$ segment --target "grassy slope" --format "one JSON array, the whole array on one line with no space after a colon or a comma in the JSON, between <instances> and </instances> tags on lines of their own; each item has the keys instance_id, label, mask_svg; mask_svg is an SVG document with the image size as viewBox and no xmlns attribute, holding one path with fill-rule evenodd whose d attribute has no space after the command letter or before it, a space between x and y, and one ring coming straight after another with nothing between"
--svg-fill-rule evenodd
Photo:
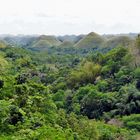
<instances>
[{"instance_id":1,"label":"grassy slope","mask_svg":"<svg viewBox=\"0 0 140 140\"><path fill-rule=\"evenodd\" d=\"M74 45L74 43L69 41L64 41L63 43L58 46L63 48L66 47L73 47Z\"/></svg>"},{"instance_id":2,"label":"grassy slope","mask_svg":"<svg viewBox=\"0 0 140 140\"><path fill-rule=\"evenodd\" d=\"M46 49L47 47L58 46L62 43L58 40L58 39L53 36L48 36L42 35L44 36L40 36L37 40L34 41L30 47L30 48L37 49Z\"/></svg>"},{"instance_id":3,"label":"grassy slope","mask_svg":"<svg viewBox=\"0 0 140 140\"><path fill-rule=\"evenodd\" d=\"M129 37L125 36L115 36L117 37L113 37L109 39L108 40L105 44L105 47L111 48L115 48L116 46L120 46L131 47L133 45L134 41L134 40Z\"/></svg>"},{"instance_id":4,"label":"grassy slope","mask_svg":"<svg viewBox=\"0 0 140 140\"><path fill-rule=\"evenodd\" d=\"M105 39L101 36L93 32L91 33L90 33L82 39L77 43L74 45L75 47L84 48L90 48L103 47L104 43L105 43Z\"/></svg>"}]
</instances>

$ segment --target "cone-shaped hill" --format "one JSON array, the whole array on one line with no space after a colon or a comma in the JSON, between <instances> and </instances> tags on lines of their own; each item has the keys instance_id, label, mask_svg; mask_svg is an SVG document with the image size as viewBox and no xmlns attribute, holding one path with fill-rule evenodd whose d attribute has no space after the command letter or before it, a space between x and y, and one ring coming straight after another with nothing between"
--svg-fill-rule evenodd
<instances>
[{"instance_id":1,"label":"cone-shaped hill","mask_svg":"<svg viewBox=\"0 0 140 140\"><path fill-rule=\"evenodd\" d=\"M101 36L93 32L92 32L87 35L82 39L74 45L75 47L82 48L96 48L103 47L104 43L105 43L105 39Z\"/></svg>"},{"instance_id":2,"label":"cone-shaped hill","mask_svg":"<svg viewBox=\"0 0 140 140\"><path fill-rule=\"evenodd\" d=\"M47 47L58 46L62 43L55 37L53 36L40 35L42 36L39 36L36 40L32 42L31 46L29 48L37 50L41 50L44 49L42 50L49 48Z\"/></svg>"}]
</instances>

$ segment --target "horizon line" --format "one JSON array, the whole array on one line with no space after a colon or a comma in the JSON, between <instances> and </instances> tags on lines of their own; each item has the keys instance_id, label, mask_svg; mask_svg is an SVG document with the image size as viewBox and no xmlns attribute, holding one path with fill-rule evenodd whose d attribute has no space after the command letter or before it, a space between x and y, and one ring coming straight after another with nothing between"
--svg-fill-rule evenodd
<instances>
[{"instance_id":1,"label":"horizon line","mask_svg":"<svg viewBox=\"0 0 140 140\"><path fill-rule=\"evenodd\" d=\"M16 33L18 34L10 33L0 33L0 36L39 36L43 35L50 36L71 36L75 35L73 36L87 35L91 33L95 33L101 35L119 35L134 34L139 34L139 32L130 32L122 33L124 32L120 33L101 33L90 31L92 32L86 33L72 34L57 34L59 35L53 34L39 33L35 33L31 34L33 33L29 34L26 34L22 33L24 34Z\"/></svg>"}]
</instances>

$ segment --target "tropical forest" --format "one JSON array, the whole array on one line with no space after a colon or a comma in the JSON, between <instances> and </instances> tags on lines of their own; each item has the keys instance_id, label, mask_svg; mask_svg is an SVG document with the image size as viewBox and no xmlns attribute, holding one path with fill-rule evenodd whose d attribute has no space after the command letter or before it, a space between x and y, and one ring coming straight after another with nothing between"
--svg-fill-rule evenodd
<instances>
[{"instance_id":1,"label":"tropical forest","mask_svg":"<svg viewBox=\"0 0 140 140\"><path fill-rule=\"evenodd\" d=\"M42 35L38 36L34 35L12 36L0 36L0 119L0 140L139 140L140 136L140 35L136 34L102 35L92 32L86 35L76 35L56 36Z\"/></svg>"}]
</instances>

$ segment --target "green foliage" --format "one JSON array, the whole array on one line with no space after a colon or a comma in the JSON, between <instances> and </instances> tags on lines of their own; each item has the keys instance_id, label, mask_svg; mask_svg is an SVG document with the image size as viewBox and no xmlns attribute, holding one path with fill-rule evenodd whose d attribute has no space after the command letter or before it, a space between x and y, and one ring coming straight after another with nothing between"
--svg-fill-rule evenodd
<instances>
[{"instance_id":1,"label":"green foliage","mask_svg":"<svg viewBox=\"0 0 140 140\"><path fill-rule=\"evenodd\" d=\"M133 113L140 113L139 107L140 103L139 101L140 97L140 92L132 85L128 85L130 86L123 87L120 89L118 97L119 99L116 104L117 108L118 108L117 111L119 114L126 115L124 114L129 115Z\"/></svg>"},{"instance_id":2,"label":"green foliage","mask_svg":"<svg viewBox=\"0 0 140 140\"><path fill-rule=\"evenodd\" d=\"M100 133L99 140L112 140L116 139L115 140L119 139L126 140L135 140L136 138L135 131L130 131L132 130L128 131L127 129L123 128L118 128L118 127L106 124L103 123L105 122L99 122L98 120L97 125L97 130L98 128Z\"/></svg>"},{"instance_id":3,"label":"green foliage","mask_svg":"<svg viewBox=\"0 0 140 140\"><path fill-rule=\"evenodd\" d=\"M2 57L0 55L0 72L4 72L2 71L6 70L7 66L8 66L8 62Z\"/></svg>"},{"instance_id":4,"label":"green foliage","mask_svg":"<svg viewBox=\"0 0 140 140\"><path fill-rule=\"evenodd\" d=\"M134 72L135 79L136 78L138 78L139 80L140 76L140 68L136 68Z\"/></svg>"},{"instance_id":5,"label":"green foliage","mask_svg":"<svg viewBox=\"0 0 140 140\"><path fill-rule=\"evenodd\" d=\"M56 47L48 48L47 52L36 52L21 48L15 47L7 47L0 50L0 128L0 139L7 140L24 140L31 139L36 140L38 139L43 140L47 139L54 140L61 140L65 139L72 140L115 140L119 139L128 140L134 140L136 135L139 130L139 120L137 115L131 115L134 114L140 114L140 105L139 101L140 97L139 78L139 69L131 68L131 56L126 48L120 47L114 49L108 52L101 50L98 53L94 54L88 50L66 47L68 48L62 48ZM124 122L124 126L107 125L107 124L110 119L116 117L120 118ZM32 44L37 44L43 40L43 46L46 42L57 41L59 45L59 41L51 37L50 40L44 36ZM90 33L90 36L94 36L97 40L94 44L102 42L101 37ZM132 129L136 128L135 131Z\"/></svg>"},{"instance_id":6,"label":"green foliage","mask_svg":"<svg viewBox=\"0 0 140 140\"><path fill-rule=\"evenodd\" d=\"M136 130L140 131L140 115L138 114L133 114L129 116L125 116L120 119L123 121L125 127L129 128L130 129L138 129Z\"/></svg>"},{"instance_id":7,"label":"green foliage","mask_svg":"<svg viewBox=\"0 0 140 140\"><path fill-rule=\"evenodd\" d=\"M80 68L74 71L72 71L68 80L68 85L70 85L72 87L79 87L81 85L89 83L94 83L94 82L96 78L100 73L101 67L99 64L96 64L92 62L87 62L89 61L85 62L82 66L81 64Z\"/></svg>"},{"instance_id":8,"label":"green foliage","mask_svg":"<svg viewBox=\"0 0 140 140\"><path fill-rule=\"evenodd\" d=\"M97 91L96 89L92 88L86 93L86 94L81 101L81 109L82 113L87 115L90 118L98 118L104 113L102 112L107 112L111 110L114 105L113 100L114 102L114 98L113 98L111 93L105 94L102 93Z\"/></svg>"}]
</instances>

